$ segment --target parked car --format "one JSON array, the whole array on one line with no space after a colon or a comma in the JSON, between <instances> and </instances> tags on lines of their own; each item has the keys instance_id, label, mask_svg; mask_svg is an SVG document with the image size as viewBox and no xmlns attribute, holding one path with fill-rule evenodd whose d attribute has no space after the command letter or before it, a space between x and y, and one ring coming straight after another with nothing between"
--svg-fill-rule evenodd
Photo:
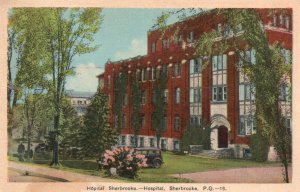
<instances>
[{"instance_id":1,"label":"parked car","mask_svg":"<svg viewBox=\"0 0 300 192\"><path fill-rule=\"evenodd\" d=\"M148 167L159 168L160 168L163 163L164 163L163 160L162 156L161 149L155 148L134 148L134 153L137 154L141 154L145 155L145 158L147 158L147 163Z\"/></svg>"}]
</instances>

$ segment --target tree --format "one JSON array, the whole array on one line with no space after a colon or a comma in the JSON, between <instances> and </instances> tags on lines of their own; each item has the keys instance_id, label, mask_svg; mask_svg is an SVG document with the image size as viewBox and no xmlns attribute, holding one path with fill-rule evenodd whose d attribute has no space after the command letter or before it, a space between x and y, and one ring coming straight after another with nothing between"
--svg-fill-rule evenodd
<instances>
[{"instance_id":1,"label":"tree","mask_svg":"<svg viewBox=\"0 0 300 192\"><path fill-rule=\"evenodd\" d=\"M135 77L132 81L131 97L132 99L132 127L134 131L135 142L135 146L137 147L138 141L138 137L141 127L141 118L140 114L141 110L141 91L139 87L139 83Z\"/></svg>"},{"instance_id":2,"label":"tree","mask_svg":"<svg viewBox=\"0 0 300 192\"><path fill-rule=\"evenodd\" d=\"M53 101L55 111L54 116L54 128L56 135L56 142L58 142L59 126L62 105L62 101L64 96L66 77L73 74L71 66L74 57L78 55L95 51L97 47L90 44L94 41L94 34L99 30L101 21L101 9L97 8L74 8L70 9L64 8L14 8L11 20L17 31L20 31L20 35L16 38L21 39L26 35L31 34L32 38L32 43L37 47L31 52L41 57L38 60L39 65L46 65L52 77L46 76L50 82L47 92L52 93L52 103ZM51 165L58 165L58 148L54 148L53 153L53 157Z\"/></svg>"},{"instance_id":3,"label":"tree","mask_svg":"<svg viewBox=\"0 0 300 192\"><path fill-rule=\"evenodd\" d=\"M117 132L120 136L121 135L122 125L122 107L124 104L124 99L126 92L128 76L125 72L121 72L114 78L115 80L114 86L115 94L115 101L113 107L114 116L115 122L115 128L117 128Z\"/></svg>"},{"instance_id":4,"label":"tree","mask_svg":"<svg viewBox=\"0 0 300 192\"><path fill-rule=\"evenodd\" d=\"M160 146L160 139L162 135L162 134L165 130L165 126L167 126L167 122L166 124L164 123L165 117L165 107L166 103L165 98L166 100L164 93L165 95L165 91L167 80L168 80L166 76L161 71L160 73L157 78L157 79L154 84L154 110L151 118L154 130L156 135L157 145L158 149Z\"/></svg>"},{"instance_id":5,"label":"tree","mask_svg":"<svg viewBox=\"0 0 300 192\"><path fill-rule=\"evenodd\" d=\"M215 53L222 53L232 46L240 60L242 71L250 78L250 82L256 87L255 96L256 116L258 127L268 139L270 143L274 145L285 170L284 177L285 182L289 182L288 171L287 167L291 152L291 139L284 124L279 101L279 91L283 76L290 76L291 66L291 59L288 63L284 63L280 45L276 43L270 47L262 24L262 21L256 9L216 9L212 12L223 16L226 21L231 34L230 39L224 38L218 39L215 37L222 37L222 33L214 30L205 33L195 42L195 54L209 58ZM170 16L175 14L184 15L185 10L183 9L178 11L165 13L158 18L155 26L162 30L162 35L166 29L166 21ZM253 48L255 51L256 64L254 65L245 58L242 53L244 48L240 45L245 43L249 46L245 48ZM242 33L238 35L237 34L242 28ZM209 64L209 60L207 60L206 65ZM180 28L180 22L177 26ZM283 12L285 10L278 10ZM274 10L270 10L272 13Z\"/></svg>"},{"instance_id":6,"label":"tree","mask_svg":"<svg viewBox=\"0 0 300 192\"><path fill-rule=\"evenodd\" d=\"M102 93L98 90L95 96L92 98L90 106L88 106L86 115L84 117L84 125L79 133L80 135L80 141L79 143L85 153L86 156L97 156L100 158L102 154L106 149L110 149L116 142L117 136L116 132L112 128L109 122L109 117L108 112L109 110L107 104L107 97Z\"/></svg>"}]
</instances>

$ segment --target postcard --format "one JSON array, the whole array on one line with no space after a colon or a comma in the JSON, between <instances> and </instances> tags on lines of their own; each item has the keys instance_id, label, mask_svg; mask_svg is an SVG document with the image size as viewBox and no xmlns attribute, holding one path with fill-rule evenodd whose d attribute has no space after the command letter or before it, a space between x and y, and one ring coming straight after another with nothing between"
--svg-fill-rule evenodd
<instances>
[{"instance_id":1,"label":"postcard","mask_svg":"<svg viewBox=\"0 0 300 192\"><path fill-rule=\"evenodd\" d=\"M298 51L297 18L300 13L299 4L293 1L271 1L253 2L224 1L220 3L204 1L106 1L57 1L45 2L33 1L3 2L1 8L1 110L1 126L3 130L1 136L1 190L6 191L148 191L156 192L169 191L215 192L230 191L295 191L298 185L298 167L299 157L297 141L298 136L297 123L298 70L297 61Z\"/></svg>"}]
</instances>

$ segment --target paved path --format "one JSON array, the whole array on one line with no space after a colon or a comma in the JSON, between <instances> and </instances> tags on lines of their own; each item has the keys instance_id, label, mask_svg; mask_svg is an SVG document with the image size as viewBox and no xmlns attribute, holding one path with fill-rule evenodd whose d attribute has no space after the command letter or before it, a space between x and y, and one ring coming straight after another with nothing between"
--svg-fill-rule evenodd
<instances>
[{"instance_id":1,"label":"paved path","mask_svg":"<svg viewBox=\"0 0 300 192\"><path fill-rule=\"evenodd\" d=\"M239 168L224 170L209 171L205 172L189 173L178 175L180 174L172 175L172 176L190 179L198 183L282 183L283 181L282 172L282 168L280 167L251 167L249 168ZM292 173L292 169L293 168L289 167L289 175L290 181L291 183Z\"/></svg>"},{"instance_id":2,"label":"paved path","mask_svg":"<svg viewBox=\"0 0 300 192\"><path fill-rule=\"evenodd\" d=\"M103 178L99 176L94 176L77 173L46 167L41 166L39 165L35 165L23 163L13 162L9 161L8 164L8 169L9 181L16 182L21 181L26 182L26 181L30 182L35 181L55 181L84 182L123 182L120 180L115 180L107 178ZM29 172L29 176L25 176L25 172ZM29 179L30 176L31 179Z\"/></svg>"}]
</instances>

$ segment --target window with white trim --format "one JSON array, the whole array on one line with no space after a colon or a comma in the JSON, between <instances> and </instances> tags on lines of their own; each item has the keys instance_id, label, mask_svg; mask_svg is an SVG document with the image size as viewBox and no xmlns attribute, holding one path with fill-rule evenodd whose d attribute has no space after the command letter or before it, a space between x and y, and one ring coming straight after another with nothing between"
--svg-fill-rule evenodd
<instances>
[{"instance_id":1,"label":"window with white trim","mask_svg":"<svg viewBox=\"0 0 300 192\"><path fill-rule=\"evenodd\" d=\"M239 135L243 136L244 135L251 135L256 133L257 129L255 117L251 115L240 115L239 127L238 134Z\"/></svg>"},{"instance_id":2,"label":"window with white trim","mask_svg":"<svg viewBox=\"0 0 300 192\"><path fill-rule=\"evenodd\" d=\"M173 64L172 68L173 67L172 69L173 75L173 77L175 77L181 76L181 64L180 63L175 63L177 64Z\"/></svg>"},{"instance_id":3,"label":"window with white trim","mask_svg":"<svg viewBox=\"0 0 300 192\"><path fill-rule=\"evenodd\" d=\"M194 33L195 32L191 31L188 33L188 37L187 42L191 43L192 42L194 41Z\"/></svg>"},{"instance_id":4,"label":"window with white trim","mask_svg":"<svg viewBox=\"0 0 300 192\"><path fill-rule=\"evenodd\" d=\"M176 87L178 88L175 88L175 103L178 104L180 103L180 88Z\"/></svg>"},{"instance_id":5,"label":"window with white trim","mask_svg":"<svg viewBox=\"0 0 300 192\"><path fill-rule=\"evenodd\" d=\"M240 53L239 63L239 67L241 67L245 64L256 64L256 50L252 48L253 49L250 49L246 51Z\"/></svg>"},{"instance_id":6,"label":"window with white trim","mask_svg":"<svg viewBox=\"0 0 300 192\"><path fill-rule=\"evenodd\" d=\"M285 27L286 29L290 29L290 20L289 16L286 16L285 19Z\"/></svg>"},{"instance_id":7,"label":"window with white trim","mask_svg":"<svg viewBox=\"0 0 300 192\"><path fill-rule=\"evenodd\" d=\"M275 26L276 28L277 24L277 17L274 13L273 18L273 26Z\"/></svg>"},{"instance_id":8,"label":"window with white trim","mask_svg":"<svg viewBox=\"0 0 300 192\"><path fill-rule=\"evenodd\" d=\"M239 87L239 99L240 101L249 100L253 100L251 101L255 100L255 89L254 85L250 84L251 83L247 83L245 84L240 84Z\"/></svg>"},{"instance_id":9,"label":"window with white trim","mask_svg":"<svg viewBox=\"0 0 300 192\"><path fill-rule=\"evenodd\" d=\"M201 72L202 62L202 58L198 58L194 59L191 59L190 62L190 74L196 74Z\"/></svg>"},{"instance_id":10,"label":"window with white trim","mask_svg":"<svg viewBox=\"0 0 300 192\"><path fill-rule=\"evenodd\" d=\"M283 84L280 86L279 99L279 100L284 101L289 101L290 99L290 92L289 88L290 89L288 85L287 84Z\"/></svg>"},{"instance_id":11,"label":"window with white trim","mask_svg":"<svg viewBox=\"0 0 300 192\"><path fill-rule=\"evenodd\" d=\"M157 51L157 41L156 41L152 43L151 46L151 52L154 53Z\"/></svg>"},{"instance_id":12,"label":"window with white trim","mask_svg":"<svg viewBox=\"0 0 300 192\"><path fill-rule=\"evenodd\" d=\"M146 93L147 92L143 91L141 93L141 100L140 101L142 105L146 104Z\"/></svg>"},{"instance_id":13,"label":"window with white trim","mask_svg":"<svg viewBox=\"0 0 300 192\"><path fill-rule=\"evenodd\" d=\"M168 39L164 39L163 41L162 39L162 45L163 49L168 49L169 47L169 40Z\"/></svg>"},{"instance_id":14,"label":"window with white trim","mask_svg":"<svg viewBox=\"0 0 300 192\"><path fill-rule=\"evenodd\" d=\"M144 137L140 137L139 139L140 143L139 142L139 147L144 147Z\"/></svg>"},{"instance_id":15,"label":"window with white trim","mask_svg":"<svg viewBox=\"0 0 300 192\"><path fill-rule=\"evenodd\" d=\"M288 132L289 133L291 133L292 129L291 124L291 117L284 117L284 125Z\"/></svg>"},{"instance_id":16,"label":"window with white trim","mask_svg":"<svg viewBox=\"0 0 300 192\"><path fill-rule=\"evenodd\" d=\"M179 131L180 129L180 117L177 115L175 115L174 120L174 131Z\"/></svg>"},{"instance_id":17,"label":"window with white trim","mask_svg":"<svg viewBox=\"0 0 300 192\"><path fill-rule=\"evenodd\" d=\"M196 115L191 115L190 118L190 126L193 127L199 127L201 123L201 117Z\"/></svg>"},{"instance_id":18,"label":"window with white trim","mask_svg":"<svg viewBox=\"0 0 300 192\"><path fill-rule=\"evenodd\" d=\"M130 136L130 146L134 146L135 144L135 137L134 136Z\"/></svg>"},{"instance_id":19,"label":"window with white trim","mask_svg":"<svg viewBox=\"0 0 300 192\"><path fill-rule=\"evenodd\" d=\"M190 88L190 103L201 103L201 88Z\"/></svg>"},{"instance_id":20,"label":"window with white trim","mask_svg":"<svg viewBox=\"0 0 300 192\"><path fill-rule=\"evenodd\" d=\"M212 67L213 69L211 70L215 71L219 70L223 70L227 69L227 55L225 54L221 55L214 55L212 59Z\"/></svg>"},{"instance_id":21,"label":"window with white trim","mask_svg":"<svg viewBox=\"0 0 300 192\"><path fill-rule=\"evenodd\" d=\"M164 91L163 99L165 103L168 103L168 90L166 88Z\"/></svg>"},{"instance_id":22,"label":"window with white trim","mask_svg":"<svg viewBox=\"0 0 300 192\"><path fill-rule=\"evenodd\" d=\"M213 97L212 100L216 102L225 101L227 100L227 87L225 86L215 86L217 87L213 87L212 92L213 90L212 97Z\"/></svg>"},{"instance_id":23,"label":"window with white trim","mask_svg":"<svg viewBox=\"0 0 300 192\"><path fill-rule=\"evenodd\" d=\"M155 147L154 138L149 138L150 147Z\"/></svg>"},{"instance_id":24,"label":"window with white trim","mask_svg":"<svg viewBox=\"0 0 300 192\"><path fill-rule=\"evenodd\" d=\"M163 123L162 126L164 127L162 127L164 132L165 131L167 130L167 115L164 115L163 119Z\"/></svg>"}]
</instances>

